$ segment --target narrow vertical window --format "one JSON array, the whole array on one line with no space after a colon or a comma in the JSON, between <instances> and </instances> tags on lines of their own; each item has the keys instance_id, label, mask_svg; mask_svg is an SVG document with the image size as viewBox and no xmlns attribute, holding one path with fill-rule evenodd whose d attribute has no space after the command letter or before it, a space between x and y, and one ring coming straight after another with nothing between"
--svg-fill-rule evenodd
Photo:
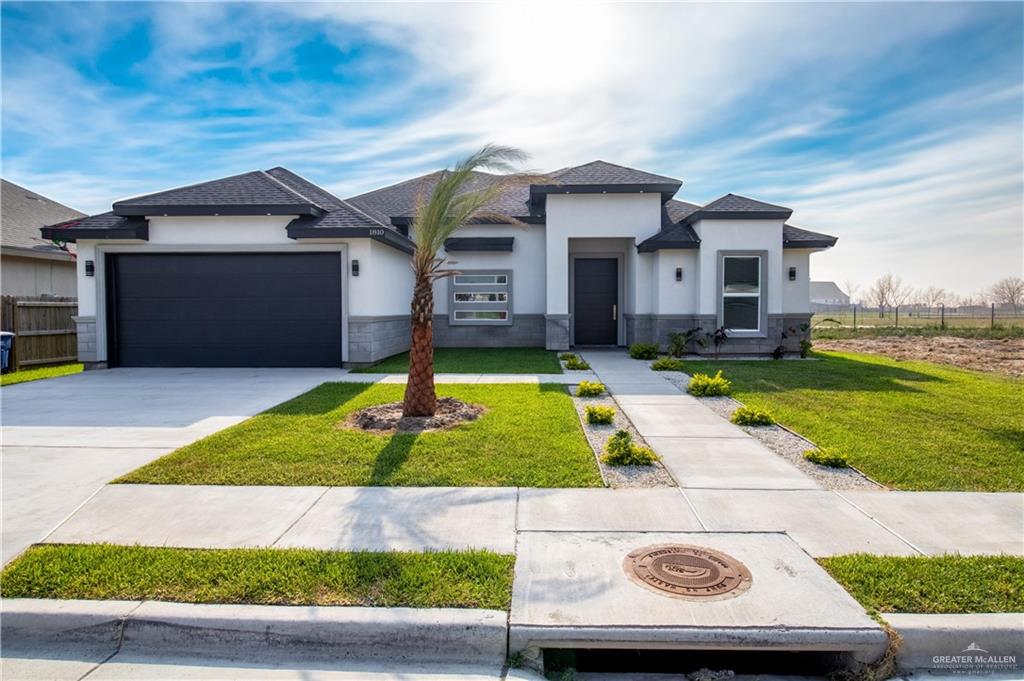
<instances>
[{"instance_id":1,"label":"narrow vertical window","mask_svg":"<svg viewBox=\"0 0 1024 681\"><path fill-rule=\"evenodd\" d=\"M724 256L722 272L723 279L722 292L722 324L728 331L751 332L760 332L762 296L761 285L761 256Z\"/></svg>"}]
</instances>

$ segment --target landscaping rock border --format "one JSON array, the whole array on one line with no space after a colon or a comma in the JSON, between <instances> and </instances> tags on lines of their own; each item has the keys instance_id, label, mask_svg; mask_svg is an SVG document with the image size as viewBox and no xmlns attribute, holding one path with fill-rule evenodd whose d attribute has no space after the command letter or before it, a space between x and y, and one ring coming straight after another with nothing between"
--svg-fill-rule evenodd
<instances>
[{"instance_id":1,"label":"landscaping rock border","mask_svg":"<svg viewBox=\"0 0 1024 681\"><path fill-rule=\"evenodd\" d=\"M780 425L766 426L737 426L807 475L824 488L830 490L864 489L869 490L885 489L885 487L873 481L855 468L832 468L811 463L802 457L805 450L818 448L815 443ZM699 401L727 421L736 409L744 405L732 397L723 396L719 397L697 397ZM685 392L690 376L682 372L658 372L672 384Z\"/></svg>"},{"instance_id":2,"label":"landscaping rock border","mask_svg":"<svg viewBox=\"0 0 1024 681\"><path fill-rule=\"evenodd\" d=\"M406 417L402 415L403 403L397 402L374 405L351 413L339 426L373 434L418 433L447 430L475 420L485 412L484 406L465 403L453 397L438 398L435 416L425 417Z\"/></svg>"},{"instance_id":3,"label":"landscaping rock border","mask_svg":"<svg viewBox=\"0 0 1024 681\"><path fill-rule=\"evenodd\" d=\"M609 488L635 488L678 487L677 483L659 460L648 466L611 466L601 461L605 444L609 438L618 430L625 430L631 433L635 442L644 446L648 445L611 396L606 393L598 397L581 398L574 395L576 386L572 385L568 387L586 438L594 452L604 481ZM616 413L612 424L606 425L591 424L586 421L585 410L586 406L606 406L614 408Z\"/></svg>"}]
</instances>

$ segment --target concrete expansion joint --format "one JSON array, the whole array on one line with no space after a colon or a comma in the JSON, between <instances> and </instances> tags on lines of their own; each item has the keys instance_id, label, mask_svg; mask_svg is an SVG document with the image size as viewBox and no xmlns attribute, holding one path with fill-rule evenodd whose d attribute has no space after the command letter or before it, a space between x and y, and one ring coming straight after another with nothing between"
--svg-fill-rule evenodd
<instances>
[{"instance_id":1,"label":"concrete expansion joint","mask_svg":"<svg viewBox=\"0 0 1024 681\"><path fill-rule=\"evenodd\" d=\"M885 530L907 545L920 555L925 556L928 554L905 537L880 521L874 516L837 490L833 490L834 494L865 516L877 525Z\"/></svg>"},{"instance_id":2,"label":"concrete expansion joint","mask_svg":"<svg viewBox=\"0 0 1024 681\"><path fill-rule=\"evenodd\" d=\"M281 540L290 531L317 505L332 488L331 486L327 486L323 490L303 512L271 543L271 546L276 546Z\"/></svg>"}]
</instances>

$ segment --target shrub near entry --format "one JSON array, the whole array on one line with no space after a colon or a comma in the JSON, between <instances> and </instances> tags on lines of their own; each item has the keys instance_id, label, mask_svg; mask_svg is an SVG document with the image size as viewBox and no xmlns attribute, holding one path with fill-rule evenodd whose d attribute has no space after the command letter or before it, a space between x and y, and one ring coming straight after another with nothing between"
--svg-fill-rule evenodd
<instances>
[{"instance_id":1,"label":"shrub near entry","mask_svg":"<svg viewBox=\"0 0 1024 681\"><path fill-rule=\"evenodd\" d=\"M695 373L692 377L686 390L692 395L700 397L717 396L725 396L731 394L731 382L722 376L722 372L720 369L713 377L702 373Z\"/></svg>"},{"instance_id":2,"label":"shrub near entry","mask_svg":"<svg viewBox=\"0 0 1024 681\"><path fill-rule=\"evenodd\" d=\"M587 422L591 424L605 425L613 423L614 418L616 411L613 407L605 406L587 406L585 410L586 418Z\"/></svg>"},{"instance_id":3,"label":"shrub near entry","mask_svg":"<svg viewBox=\"0 0 1024 681\"><path fill-rule=\"evenodd\" d=\"M683 371L683 362L679 359L668 357L664 357L652 362L651 369L655 371Z\"/></svg>"},{"instance_id":4,"label":"shrub near entry","mask_svg":"<svg viewBox=\"0 0 1024 681\"><path fill-rule=\"evenodd\" d=\"M731 422L738 425L757 426L765 426L772 425L776 422L771 413L766 410L744 406L739 408L733 412L730 418Z\"/></svg>"},{"instance_id":5,"label":"shrub near entry","mask_svg":"<svg viewBox=\"0 0 1024 681\"><path fill-rule=\"evenodd\" d=\"M658 347L656 344L642 343L635 343L629 346L629 354L632 359L651 360L658 358Z\"/></svg>"},{"instance_id":6,"label":"shrub near entry","mask_svg":"<svg viewBox=\"0 0 1024 681\"><path fill-rule=\"evenodd\" d=\"M650 465L658 458L651 449L644 447L633 442L632 436L628 431L619 430L609 439L606 445L605 454L601 459L606 463L617 466L634 465Z\"/></svg>"},{"instance_id":7,"label":"shrub near entry","mask_svg":"<svg viewBox=\"0 0 1024 681\"><path fill-rule=\"evenodd\" d=\"M584 380L579 383L575 393L577 397L595 397L599 396L605 392L605 385L599 382L586 381Z\"/></svg>"}]
</instances>

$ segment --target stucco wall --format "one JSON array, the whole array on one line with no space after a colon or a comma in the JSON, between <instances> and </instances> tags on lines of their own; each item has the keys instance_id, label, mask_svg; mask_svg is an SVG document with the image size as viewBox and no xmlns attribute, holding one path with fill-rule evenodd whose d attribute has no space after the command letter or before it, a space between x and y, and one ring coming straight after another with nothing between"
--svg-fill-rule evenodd
<instances>
[{"instance_id":1,"label":"stucco wall","mask_svg":"<svg viewBox=\"0 0 1024 681\"><path fill-rule=\"evenodd\" d=\"M651 286L652 310L654 314L667 315L696 314L697 308L698 285L700 280L699 261L699 252L695 250L662 250L652 254L653 264L651 271ZM676 281L676 268L682 268L682 281Z\"/></svg>"},{"instance_id":2,"label":"stucco wall","mask_svg":"<svg viewBox=\"0 0 1024 681\"><path fill-rule=\"evenodd\" d=\"M783 313L810 313L810 285L809 262L811 251L802 249L784 249L783 254L782 278L783 296L782 309ZM796 267L796 281L789 281L789 267Z\"/></svg>"},{"instance_id":3,"label":"stucco wall","mask_svg":"<svg viewBox=\"0 0 1024 681\"><path fill-rule=\"evenodd\" d=\"M77 277L75 263L70 261L28 258L4 254L0 260L0 291L4 295L33 297L47 295L62 297L75 297L77 290Z\"/></svg>"},{"instance_id":4,"label":"stucco wall","mask_svg":"<svg viewBox=\"0 0 1024 681\"><path fill-rule=\"evenodd\" d=\"M701 238L698 313L702 315L718 315L718 259L720 251L767 251L767 261L764 265L767 278L766 304L768 314L779 314L783 311L782 282L782 220L701 220L694 223L694 229Z\"/></svg>"}]
</instances>

